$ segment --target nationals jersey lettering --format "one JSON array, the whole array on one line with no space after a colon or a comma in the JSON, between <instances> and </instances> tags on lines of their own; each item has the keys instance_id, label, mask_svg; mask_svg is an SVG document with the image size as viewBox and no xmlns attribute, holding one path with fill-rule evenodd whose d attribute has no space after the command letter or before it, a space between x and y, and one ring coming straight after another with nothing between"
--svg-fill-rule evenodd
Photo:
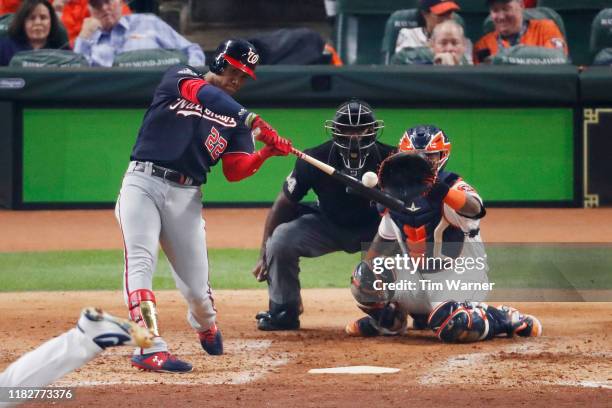
<instances>
[{"instance_id":1,"label":"nationals jersey lettering","mask_svg":"<svg viewBox=\"0 0 612 408\"><path fill-rule=\"evenodd\" d=\"M168 108L171 110L177 110L177 115L188 116L193 116L204 117L221 125L229 127L236 127L237 124L235 119L231 117L214 113L208 109L203 107L199 104L195 104L179 97L176 102Z\"/></svg>"},{"instance_id":2,"label":"nationals jersey lettering","mask_svg":"<svg viewBox=\"0 0 612 408\"><path fill-rule=\"evenodd\" d=\"M230 101L237 106L229 95L221 93L209 103L200 99L201 104L190 102L180 94L180 85L183 80L190 80L200 76L193 68L183 65L168 68L155 92L152 103L146 113L131 155L131 160L150 161L164 167L178 171L191 178L197 183L206 183L206 173L227 153L252 153L254 149L254 141L250 131L237 117L245 109L238 105L235 116L215 113L220 104ZM214 86L207 83L204 87Z\"/></svg>"}]
</instances>

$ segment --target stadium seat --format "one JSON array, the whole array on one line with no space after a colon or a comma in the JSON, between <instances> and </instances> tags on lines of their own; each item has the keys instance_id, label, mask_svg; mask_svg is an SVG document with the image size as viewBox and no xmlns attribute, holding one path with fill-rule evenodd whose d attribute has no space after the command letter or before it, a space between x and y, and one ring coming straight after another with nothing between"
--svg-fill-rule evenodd
<instances>
[{"instance_id":1,"label":"stadium seat","mask_svg":"<svg viewBox=\"0 0 612 408\"><path fill-rule=\"evenodd\" d=\"M538 0L537 4L539 8L540 7L548 7L557 10L582 10L586 9L595 10L599 10L610 7L612 4L612 0Z\"/></svg>"},{"instance_id":2,"label":"stadium seat","mask_svg":"<svg viewBox=\"0 0 612 408\"><path fill-rule=\"evenodd\" d=\"M589 33L586 27L590 27L594 18L600 10L607 8L612 8L612 0L538 0L538 7L543 6L553 9L559 13L565 22L566 28L566 37L568 44L571 58L574 64L581 65L586 65L591 63L592 59L592 55L589 49Z\"/></svg>"},{"instance_id":3,"label":"stadium seat","mask_svg":"<svg viewBox=\"0 0 612 408\"><path fill-rule=\"evenodd\" d=\"M592 23L591 29L590 48L591 55L595 56L593 63L595 65L609 65L612 60L611 56L612 48L612 7L601 11L596 15Z\"/></svg>"},{"instance_id":4,"label":"stadium seat","mask_svg":"<svg viewBox=\"0 0 612 408\"><path fill-rule=\"evenodd\" d=\"M0 16L0 37L3 37L7 35L8 29L13 17L13 14L5 14Z\"/></svg>"},{"instance_id":5,"label":"stadium seat","mask_svg":"<svg viewBox=\"0 0 612 408\"><path fill-rule=\"evenodd\" d=\"M52 67L87 67L88 63L84 56L67 50L47 49L42 49L36 50L23 51L16 53L10 61L9 66L14 67L29 68Z\"/></svg>"},{"instance_id":6,"label":"stadium seat","mask_svg":"<svg viewBox=\"0 0 612 408\"><path fill-rule=\"evenodd\" d=\"M567 37L563 20L559 14L555 11L549 8L543 7L539 7L537 8L525 9L524 14L525 19L533 19L537 20L544 19L549 19L554 21L566 39ZM483 33L485 34L494 31L494 25L492 21L490 16L485 19L483 26Z\"/></svg>"},{"instance_id":7,"label":"stadium seat","mask_svg":"<svg viewBox=\"0 0 612 408\"><path fill-rule=\"evenodd\" d=\"M491 65L562 65L569 64L569 61L562 50L539 47L535 47L520 45L502 49L491 59Z\"/></svg>"},{"instance_id":8,"label":"stadium seat","mask_svg":"<svg viewBox=\"0 0 612 408\"><path fill-rule=\"evenodd\" d=\"M382 44L382 64L389 64L395 52L396 43L399 32L402 28L414 28L419 26L419 10L415 8L416 9L399 10L390 15L386 23ZM455 20L464 27L464 22L461 16L455 13ZM412 58L411 54L406 55L407 60L411 60Z\"/></svg>"},{"instance_id":9,"label":"stadium seat","mask_svg":"<svg viewBox=\"0 0 612 408\"><path fill-rule=\"evenodd\" d=\"M188 59L186 55L179 50L157 49L144 49L125 52L116 56L113 62L113 67L138 68L155 67L170 66L178 64L186 64Z\"/></svg>"},{"instance_id":10,"label":"stadium seat","mask_svg":"<svg viewBox=\"0 0 612 408\"><path fill-rule=\"evenodd\" d=\"M482 35L482 23L489 14L489 8L485 0L455 0L457 4L462 8L459 12L464 21L465 36L471 40L474 44Z\"/></svg>"},{"instance_id":11,"label":"stadium seat","mask_svg":"<svg viewBox=\"0 0 612 408\"><path fill-rule=\"evenodd\" d=\"M380 49L385 30L385 24L391 13L397 10L418 7L418 0L338 0L338 11L335 24L335 46L345 64L380 64Z\"/></svg>"},{"instance_id":12,"label":"stadium seat","mask_svg":"<svg viewBox=\"0 0 612 408\"><path fill-rule=\"evenodd\" d=\"M486 1L478 0L454 0L461 8L461 12L466 13L484 13L489 14L489 8Z\"/></svg>"}]
</instances>

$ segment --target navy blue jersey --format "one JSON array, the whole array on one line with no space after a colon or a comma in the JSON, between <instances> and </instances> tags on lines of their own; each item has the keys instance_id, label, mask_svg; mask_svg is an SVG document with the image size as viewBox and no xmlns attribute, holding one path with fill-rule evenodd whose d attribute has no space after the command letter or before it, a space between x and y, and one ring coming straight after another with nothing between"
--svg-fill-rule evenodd
<instances>
[{"instance_id":1,"label":"navy blue jersey","mask_svg":"<svg viewBox=\"0 0 612 408\"><path fill-rule=\"evenodd\" d=\"M380 219L375 206L372 206L370 200L347 190L345 185L304 161L298 159L292 172L287 178L283 186L283 190L286 196L294 202L298 202L312 189L317 195L319 208L331 221L340 226L376 230ZM331 140L323 144L303 152L337 169L344 169L339 152ZM377 172L382 161L395 151L395 147L377 142L371 149L364 166L363 172L370 171Z\"/></svg>"},{"instance_id":2,"label":"navy blue jersey","mask_svg":"<svg viewBox=\"0 0 612 408\"><path fill-rule=\"evenodd\" d=\"M224 154L232 152L252 153L254 149L254 142L250 129L245 126L242 118L247 111L224 92L217 92L211 100L202 101L202 93L197 94L203 105L193 103L183 98L180 93L180 84L182 80L198 79L202 75L187 65L179 65L170 68L164 75L154 94L153 101L146 113L131 155L131 160L150 161L161 166L178 171L200 183L206 183L206 175ZM204 88L214 87L208 83Z\"/></svg>"}]
</instances>

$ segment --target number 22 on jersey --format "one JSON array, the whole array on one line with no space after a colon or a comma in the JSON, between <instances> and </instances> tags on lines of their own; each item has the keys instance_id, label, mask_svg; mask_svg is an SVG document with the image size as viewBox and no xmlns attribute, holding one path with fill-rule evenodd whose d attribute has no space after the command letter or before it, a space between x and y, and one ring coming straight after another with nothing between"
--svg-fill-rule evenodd
<instances>
[{"instance_id":1,"label":"number 22 on jersey","mask_svg":"<svg viewBox=\"0 0 612 408\"><path fill-rule=\"evenodd\" d=\"M228 146L227 140L222 137L217 129L213 126L211 129L211 132L207 137L204 144L210 155L213 160L218 160L220 156Z\"/></svg>"}]
</instances>

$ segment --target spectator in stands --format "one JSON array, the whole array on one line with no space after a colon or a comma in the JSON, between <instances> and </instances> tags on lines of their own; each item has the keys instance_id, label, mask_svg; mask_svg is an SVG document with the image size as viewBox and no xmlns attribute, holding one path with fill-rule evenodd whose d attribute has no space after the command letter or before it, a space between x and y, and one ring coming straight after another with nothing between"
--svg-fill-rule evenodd
<instances>
[{"instance_id":1,"label":"spectator in stands","mask_svg":"<svg viewBox=\"0 0 612 408\"><path fill-rule=\"evenodd\" d=\"M454 13L461 9L453 0L419 0L419 7L420 14L419 22L419 26L415 28L402 28L398 34L395 51L397 53L406 48L413 49L429 46L429 41L434 29L437 25L454 17ZM472 56L472 45L469 39L466 45L466 59L471 62Z\"/></svg>"},{"instance_id":2,"label":"spectator in stands","mask_svg":"<svg viewBox=\"0 0 612 408\"><path fill-rule=\"evenodd\" d=\"M88 17L90 17L89 2L88 0L54 0L53 5L58 16L64 25L67 31L71 46L73 46L76 39L82 28L83 21ZM122 15L127 15L131 14L131 9L122 1Z\"/></svg>"},{"instance_id":3,"label":"spectator in stands","mask_svg":"<svg viewBox=\"0 0 612 408\"><path fill-rule=\"evenodd\" d=\"M470 65L471 61L466 58L467 40L462 26L454 20L447 20L435 26L427 47L405 48L391 57L391 64L408 65Z\"/></svg>"},{"instance_id":4,"label":"spectator in stands","mask_svg":"<svg viewBox=\"0 0 612 408\"><path fill-rule=\"evenodd\" d=\"M14 17L8 31L8 36L0 39L0 66L4 66L8 65L14 54L20 51L48 48L56 49L61 48L68 48L68 44L63 43L58 29L59 23L56 15L51 4L46 0L26 0L21 5Z\"/></svg>"},{"instance_id":5,"label":"spectator in stands","mask_svg":"<svg viewBox=\"0 0 612 408\"><path fill-rule=\"evenodd\" d=\"M495 27L494 31L483 36L475 45L473 59L476 64L486 62L499 52L500 48L507 48L519 45L560 49L567 55L567 46L564 38L554 21L546 19L542 20L526 20L523 15L524 5L522 0L487 0L489 5L491 18Z\"/></svg>"},{"instance_id":6,"label":"spectator in stands","mask_svg":"<svg viewBox=\"0 0 612 408\"><path fill-rule=\"evenodd\" d=\"M189 42L163 21L154 15L146 14L134 14L122 17L121 12L122 5L121 0L90 0L90 7L91 17L85 19L80 33L75 42L74 51L85 56L91 66L100 66L111 67L116 55L128 51L159 48L180 50L187 56L189 64L193 66L203 66L205 61L204 55L199 45Z\"/></svg>"},{"instance_id":7,"label":"spectator in stands","mask_svg":"<svg viewBox=\"0 0 612 408\"><path fill-rule=\"evenodd\" d=\"M467 40L464 34L464 30L462 26L453 20L447 20L436 26L433 31L430 41L430 46L433 56L433 63L437 65L468 65L471 63L465 57L466 48L467 44Z\"/></svg>"}]
</instances>

